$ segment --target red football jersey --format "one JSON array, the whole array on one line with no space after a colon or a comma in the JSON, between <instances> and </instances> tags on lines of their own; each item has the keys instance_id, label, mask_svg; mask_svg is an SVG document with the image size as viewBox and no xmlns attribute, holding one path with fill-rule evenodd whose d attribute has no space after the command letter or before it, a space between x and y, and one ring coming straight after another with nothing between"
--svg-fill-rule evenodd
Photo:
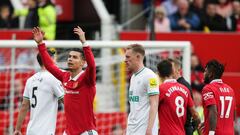
<instances>
[{"instance_id":1,"label":"red football jersey","mask_svg":"<svg viewBox=\"0 0 240 135\"><path fill-rule=\"evenodd\" d=\"M159 104L158 112L160 128L159 134L162 135L185 135L185 131L184 126L186 121L187 113L187 108L189 107L193 107L194 105L190 92L185 86L179 83L174 79L168 79L170 80L165 80L163 84L160 85L159 90L160 91Z\"/></svg>"},{"instance_id":2,"label":"red football jersey","mask_svg":"<svg viewBox=\"0 0 240 135\"><path fill-rule=\"evenodd\" d=\"M204 87L202 93L203 98L204 114L205 119L204 126L204 135L208 135L209 129L209 120L208 118L209 112L207 108L210 105L216 105L218 114L217 115L217 124L215 134L218 135L234 135L234 121L235 101L234 93L233 89L231 87L224 83L223 83L221 79L218 79L214 80L209 84Z\"/></svg>"},{"instance_id":3,"label":"red football jersey","mask_svg":"<svg viewBox=\"0 0 240 135\"><path fill-rule=\"evenodd\" d=\"M59 80L60 80L65 88L64 105L66 120L66 133L69 135L78 135L84 132L85 131L92 130L96 130L95 115L94 117L93 107L93 103L96 92L96 68L93 54L90 47L89 46L85 47L83 47L83 49L87 64L88 65L85 71L83 71L73 78L70 77L70 72L65 72L58 68L53 62L50 56L48 55L47 50L45 44L40 44L42 45L38 45L39 51L45 67L51 73Z\"/></svg>"}]
</instances>

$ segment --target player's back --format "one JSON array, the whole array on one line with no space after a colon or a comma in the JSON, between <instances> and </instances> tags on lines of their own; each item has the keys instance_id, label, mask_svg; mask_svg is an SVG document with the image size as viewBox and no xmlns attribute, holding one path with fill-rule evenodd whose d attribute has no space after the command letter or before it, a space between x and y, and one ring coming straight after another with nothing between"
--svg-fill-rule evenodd
<instances>
[{"instance_id":1,"label":"player's back","mask_svg":"<svg viewBox=\"0 0 240 135\"><path fill-rule=\"evenodd\" d=\"M177 81L173 79L169 80L166 80L162 85L161 84L159 89L160 91L159 108L158 112L159 116L160 129L159 133L162 135L177 135L175 134L181 135L185 135L184 125L186 121L186 117L187 109L188 106L191 107L193 106L193 102L189 91L186 87L181 84L177 83Z\"/></svg>"},{"instance_id":2,"label":"player's back","mask_svg":"<svg viewBox=\"0 0 240 135\"><path fill-rule=\"evenodd\" d=\"M61 83L54 78L50 73L46 71L42 71L35 74L30 78L27 81L24 92L24 98L29 99L30 103L30 120L27 129L27 134L54 134L55 132L56 122L58 103L58 98L62 98L62 97L64 93L62 90ZM59 91L56 91L56 86Z\"/></svg>"},{"instance_id":3,"label":"player's back","mask_svg":"<svg viewBox=\"0 0 240 135\"><path fill-rule=\"evenodd\" d=\"M235 101L234 92L232 88L226 84L222 82L223 81L219 79L213 81L209 84L205 86L203 90L204 106L204 115L207 116L208 116L209 112L207 108L206 109L207 106L215 103L217 108L217 122L216 131L215 131L217 135L234 135L234 119ZM207 118L205 121L205 125L206 129L204 134L209 134L207 133L209 130L209 121ZM212 98L211 97L212 95L213 94L214 96L214 102Z\"/></svg>"}]
</instances>

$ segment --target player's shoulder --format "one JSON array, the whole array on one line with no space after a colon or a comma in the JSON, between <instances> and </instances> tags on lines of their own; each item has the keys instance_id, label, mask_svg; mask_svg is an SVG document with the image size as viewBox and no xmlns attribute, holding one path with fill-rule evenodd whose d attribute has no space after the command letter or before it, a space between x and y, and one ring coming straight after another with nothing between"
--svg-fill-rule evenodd
<instances>
[{"instance_id":1,"label":"player's shoulder","mask_svg":"<svg viewBox=\"0 0 240 135\"><path fill-rule=\"evenodd\" d=\"M209 83L210 84L206 84L203 88L204 89L210 89L214 87L213 84Z\"/></svg>"},{"instance_id":2,"label":"player's shoulder","mask_svg":"<svg viewBox=\"0 0 240 135\"><path fill-rule=\"evenodd\" d=\"M225 83L223 83L224 86L229 88L231 89L233 88L229 85Z\"/></svg>"},{"instance_id":3,"label":"player's shoulder","mask_svg":"<svg viewBox=\"0 0 240 135\"><path fill-rule=\"evenodd\" d=\"M42 71L37 73L32 77L35 79L36 79L40 80L38 79L42 80L43 83L51 84L59 81L49 72L47 71Z\"/></svg>"},{"instance_id":4,"label":"player's shoulder","mask_svg":"<svg viewBox=\"0 0 240 135\"><path fill-rule=\"evenodd\" d=\"M161 91L164 90L168 89L170 87L169 84L165 83L161 83L163 84L160 84L159 88Z\"/></svg>"},{"instance_id":5,"label":"player's shoulder","mask_svg":"<svg viewBox=\"0 0 240 135\"><path fill-rule=\"evenodd\" d=\"M211 91L214 92L215 87L211 84L207 84L203 87L202 92L203 93Z\"/></svg>"},{"instance_id":6,"label":"player's shoulder","mask_svg":"<svg viewBox=\"0 0 240 135\"><path fill-rule=\"evenodd\" d=\"M152 72L154 71L148 68L146 66L143 71L144 76L148 78L151 77L157 77L157 74L154 72Z\"/></svg>"},{"instance_id":7,"label":"player's shoulder","mask_svg":"<svg viewBox=\"0 0 240 135\"><path fill-rule=\"evenodd\" d=\"M187 88L188 87L183 84L178 82L177 82L173 84L175 84L175 85L184 89L188 91L190 90Z\"/></svg>"},{"instance_id":8,"label":"player's shoulder","mask_svg":"<svg viewBox=\"0 0 240 135\"><path fill-rule=\"evenodd\" d=\"M26 80L26 85L27 85L33 81L35 76L35 74L33 75Z\"/></svg>"},{"instance_id":9,"label":"player's shoulder","mask_svg":"<svg viewBox=\"0 0 240 135\"><path fill-rule=\"evenodd\" d=\"M40 72L37 72L31 76L27 79L27 82L30 82L35 80L40 76Z\"/></svg>"},{"instance_id":10,"label":"player's shoulder","mask_svg":"<svg viewBox=\"0 0 240 135\"><path fill-rule=\"evenodd\" d=\"M159 88L162 90L166 90L174 86L176 86L177 82L176 83L168 82L162 82L164 83L160 84Z\"/></svg>"},{"instance_id":11,"label":"player's shoulder","mask_svg":"<svg viewBox=\"0 0 240 135\"><path fill-rule=\"evenodd\" d=\"M55 82L59 80L57 79L49 72L45 72L45 78L50 82Z\"/></svg>"},{"instance_id":12,"label":"player's shoulder","mask_svg":"<svg viewBox=\"0 0 240 135\"><path fill-rule=\"evenodd\" d=\"M228 89L230 91L228 92L235 93L232 87L225 83L223 83L224 87Z\"/></svg>"}]
</instances>

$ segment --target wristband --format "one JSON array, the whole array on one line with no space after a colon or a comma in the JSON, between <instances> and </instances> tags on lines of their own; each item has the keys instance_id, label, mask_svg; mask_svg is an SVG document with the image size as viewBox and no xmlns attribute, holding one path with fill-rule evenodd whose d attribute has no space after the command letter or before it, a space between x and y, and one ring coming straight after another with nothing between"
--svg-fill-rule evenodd
<instances>
[{"instance_id":1,"label":"wristband","mask_svg":"<svg viewBox=\"0 0 240 135\"><path fill-rule=\"evenodd\" d=\"M209 135L215 135L215 131L209 131Z\"/></svg>"},{"instance_id":2,"label":"wristband","mask_svg":"<svg viewBox=\"0 0 240 135\"><path fill-rule=\"evenodd\" d=\"M83 45L81 46L85 47L89 46L87 42L85 42L81 44Z\"/></svg>"}]
</instances>

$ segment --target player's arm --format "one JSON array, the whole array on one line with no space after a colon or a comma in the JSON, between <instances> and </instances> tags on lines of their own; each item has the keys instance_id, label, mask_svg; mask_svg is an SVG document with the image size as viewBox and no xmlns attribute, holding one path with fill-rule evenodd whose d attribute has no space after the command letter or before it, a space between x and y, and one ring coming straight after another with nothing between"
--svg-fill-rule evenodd
<instances>
[{"instance_id":1,"label":"player's arm","mask_svg":"<svg viewBox=\"0 0 240 135\"><path fill-rule=\"evenodd\" d=\"M190 106L189 110L193 118L193 120L197 122L197 125L200 124L201 121L198 113L195 108L195 106L191 107Z\"/></svg>"},{"instance_id":2,"label":"player's arm","mask_svg":"<svg viewBox=\"0 0 240 135\"><path fill-rule=\"evenodd\" d=\"M20 111L18 115L18 117L15 130L14 133L14 135L21 135L21 128L24 120L26 116L28 111L29 111L30 103L29 99L25 99L24 97Z\"/></svg>"},{"instance_id":3,"label":"player's arm","mask_svg":"<svg viewBox=\"0 0 240 135\"><path fill-rule=\"evenodd\" d=\"M158 111L159 97L159 82L158 77L154 74L149 74L149 76L147 76L147 81L146 79L147 87L147 93L149 96L150 111L149 112L148 124L147 128L146 135L152 135L152 130L154 123L155 122Z\"/></svg>"},{"instance_id":4,"label":"player's arm","mask_svg":"<svg viewBox=\"0 0 240 135\"><path fill-rule=\"evenodd\" d=\"M150 106L149 116L147 129L146 134L147 135L152 135L152 129L157 115L158 109L159 96L158 94L156 95L151 95L149 96Z\"/></svg>"},{"instance_id":5,"label":"player's arm","mask_svg":"<svg viewBox=\"0 0 240 135\"><path fill-rule=\"evenodd\" d=\"M203 98L203 103L205 107L206 105L206 109L207 108L209 112L208 116L205 116L205 118L209 120L209 135L214 135L215 133L216 126L217 122L217 110L215 97L214 93L211 89L210 87L204 87L204 88L202 92Z\"/></svg>"},{"instance_id":6,"label":"player's arm","mask_svg":"<svg viewBox=\"0 0 240 135\"><path fill-rule=\"evenodd\" d=\"M41 56L41 58L46 69L57 78L57 79L62 81L62 79L64 72L57 67L50 56L49 55L47 51L47 49L44 43L43 42L44 36L44 32L38 27L34 27L32 31L33 35L33 37L35 41L38 45L39 52Z\"/></svg>"},{"instance_id":7,"label":"player's arm","mask_svg":"<svg viewBox=\"0 0 240 135\"><path fill-rule=\"evenodd\" d=\"M87 67L85 71L87 75L88 81L89 79L90 84L94 84L95 86L96 78L96 67L94 59L94 55L93 54L90 46L86 43L85 32L83 32L83 30L78 26L72 31L75 31L73 32L79 36L79 39L83 46L83 50L86 60L88 66Z\"/></svg>"},{"instance_id":8,"label":"player's arm","mask_svg":"<svg viewBox=\"0 0 240 135\"><path fill-rule=\"evenodd\" d=\"M210 135L210 133L213 133L211 135L214 135L217 123L217 109L216 105L210 105L206 108L209 110L209 116L206 117L209 119L209 134Z\"/></svg>"}]
</instances>

